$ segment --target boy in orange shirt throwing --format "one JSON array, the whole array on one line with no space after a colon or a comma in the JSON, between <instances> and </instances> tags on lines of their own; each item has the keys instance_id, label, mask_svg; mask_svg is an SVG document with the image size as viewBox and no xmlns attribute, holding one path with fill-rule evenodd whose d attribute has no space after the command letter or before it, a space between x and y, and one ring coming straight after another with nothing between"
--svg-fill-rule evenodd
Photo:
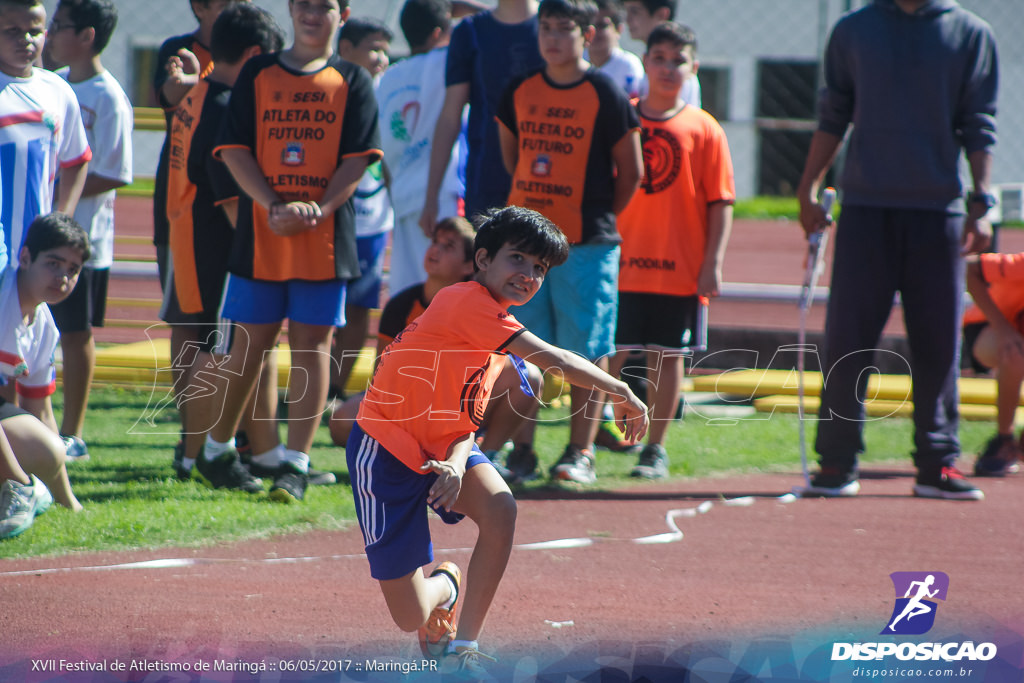
<instances>
[{"instance_id":1,"label":"boy in orange shirt throwing","mask_svg":"<svg viewBox=\"0 0 1024 683\"><path fill-rule=\"evenodd\" d=\"M382 355L346 446L348 467L372 576L378 580L395 624L405 631L418 630L424 654L446 658L443 668L478 674L482 657L476 642L511 553L517 508L506 482L475 445L474 436L507 353L526 359L547 371L558 371L571 383L605 391L619 398L614 408L629 440L641 439L647 428L646 407L626 386L575 354L548 344L525 329L506 309L528 302L537 292L550 269L565 262L570 248L563 234L552 222L532 210L511 206L488 213L474 242L474 280L442 288L422 315L404 329ZM428 505L448 524L467 516L479 526L479 536L468 567L472 579L461 592L461 572L453 562L442 562L426 577L421 567L433 561L427 511ZM457 631L455 613L459 599L463 604Z\"/></svg>"},{"instance_id":2,"label":"boy in orange shirt throwing","mask_svg":"<svg viewBox=\"0 0 1024 683\"><path fill-rule=\"evenodd\" d=\"M611 368L621 369L628 349L646 349L653 396L650 436L631 475L646 478L666 477L668 460L663 441L678 402L684 356L706 346L706 298L719 295L722 264L732 222L732 205L735 195L732 165L725 135L720 125L705 111L687 104L681 96L683 86L697 71L695 33L689 28L666 21L651 31L643 61L649 84L648 94L636 105L641 120L645 174L641 186L619 218L619 230L622 236L616 345L619 351Z\"/></svg>"}]
</instances>

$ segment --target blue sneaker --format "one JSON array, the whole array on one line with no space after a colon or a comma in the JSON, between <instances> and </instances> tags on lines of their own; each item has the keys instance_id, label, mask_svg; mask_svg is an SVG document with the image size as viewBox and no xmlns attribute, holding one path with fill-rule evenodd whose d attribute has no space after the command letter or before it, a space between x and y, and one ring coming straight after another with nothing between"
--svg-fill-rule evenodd
<instances>
[{"instance_id":1,"label":"blue sneaker","mask_svg":"<svg viewBox=\"0 0 1024 683\"><path fill-rule=\"evenodd\" d=\"M69 436L61 435L61 439L65 445L66 453L66 460L68 463L79 462L85 462L90 458L86 444L79 436Z\"/></svg>"},{"instance_id":2,"label":"blue sneaker","mask_svg":"<svg viewBox=\"0 0 1024 683\"><path fill-rule=\"evenodd\" d=\"M46 487L36 476L30 474L31 484L20 484L12 480L6 480L0 488L0 539L12 538L22 533L32 525L34 518L47 510L53 502L52 496Z\"/></svg>"}]
</instances>

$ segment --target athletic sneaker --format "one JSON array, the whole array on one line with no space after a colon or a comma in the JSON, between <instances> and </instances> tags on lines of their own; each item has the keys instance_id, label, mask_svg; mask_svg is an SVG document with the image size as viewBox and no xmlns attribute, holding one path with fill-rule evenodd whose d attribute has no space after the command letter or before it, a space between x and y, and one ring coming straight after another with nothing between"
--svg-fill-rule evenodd
<instances>
[{"instance_id":1,"label":"athletic sneaker","mask_svg":"<svg viewBox=\"0 0 1024 683\"><path fill-rule=\"evenodd\" d=\"M458 679L478 681L492 681L498 680L485 669L484 662L497 662L496 658L484 654L475 648L468 648L455 652L450 652L445 655L440 668L440 672Z\"/></svg>"},{"instance_id":2,"label":"athletic sneaker","mask_svg":"<svg viewBox=\"0 0 1024 683\"><path fill-rule=\"evenodd\" d=\"M643 444L632 444L625 440L622 432L614 422L610 420L605 420L600 425L596 435L594 444L596 448L601 448L613 452L630 454L639 452L643 449Z\"/></svg>"},{"instance_id":3,"label":"athletic sneaker","mask_svg":"<svg viewBox=\"0 0 1024 683\"><path fill-rule=\"evenodd\" d=\"M919 472L913 490L914 495L920 497L953 500L984 500L984 493L976 487L955 467L944 467L939 471L932 473Z\"/></svg>"},{"instance_id":4,"label":"athletic sneaker","mask_svg":"<svg viewBox=\"0 0 1024 683\"><path fill-rule=\"evenodd\" d=\"M596 474L593 453L588 449L582 449L570 444L566 448L561 457L549 470L551 478L562 480L572 481L583 484L593 484L596 480Z\"/></svg>"},{"instance_id":5,"label":"athletic sneaker","mask_svg":"<svg viewBox=\"0 0 1024 683\"><path fill-rule=\"evenodd\" d=\"M309 478L307 473L301 471L289 462L284 462L279 468L269 493L270 499L284 503L290 503L302 501L308 485Z\"/></svg>"},{"instance_id":6,"label":"athletic sneaker","mask_svg":"<svg viewBox=\"0 0 1024 683\"><path fill-rule=\"evenodd\" d=\"M822 467L820 472L812 478L809 486L803 487L797 487L793 490L806 497L849 497L854 496L859 492L860 488L856 470L843 470L833 467Z\"/></svg>"},{"instance_id":7,"label":"athletic sneaker","mask_svg":"<svg viewBox=\"0 0 1024 683\"><path fill-rule=\"evenodd\" d=\"M668 477L668 459L666 449L660 444L650 444L643 448L639 457L638 463L631 472L630 476L634 477L650 479L658 479Z\"/></svg>"},{"instance_id":8,"label":"athletic sneaker","mask_svg":"<svg viewBox=\"0 0 1024 683\"><path fill-rule=\"evenodd\" d=\"M444 573L450 578L454 585L456 593L450 609L441 606L435 607L427 621L418 631L418 639L422 653L427 657L440 658L445 655L449 641L456 636L456 610L461 590L461 571L457 565L450 561L440 562L431 573L431 577Z\"/></svg>"},{"instance_id":9,"label":"athletic sneaker","mask_svg":"<svg viewBox=\"0 0 1024 683\"><path fill-rule=\"evenodd\" d=\"M21 484L11 480L6 480L0 487L0 539L12 538L22 533L30 527L36 517L46 511L53 502L52 496L46 487L36 476L30 474L31 484Z\"/></svg>"},{"instance_id":10,"label":"athletic sneaker","mask_svg":"<svg viewBox=\"0 0 1024 683\"><path fill-rule=\"evenodd\" d=\"M59 435L65 446L66 452L66 459L67 463L88 461L90 457L86 444L80 437L72 435L71 436Z\"/></svg>"},{"instance_id":11,"label":"athletic sneaker","mask_svg":"<svg viewBox=\"0 0 1024 683\"><path fill-rule=\"evenodd\" d=\"M525 444L519 444L510 451L507 457L507 467L523 481L528 481L534 479L538 476L537 469L539 461L538 457L531 445Z\"/></svg>"},{"instance_id":12,"label":"athletic sneaker","mask_svg":"<svg viewBox=\"0 0 1024 683\"><path fill-rule=\"evenodd\" d=\"M175 445L173 454L172 465L176 478L180 481L189 481L192 477L191 469L186 469L183 465L185 447L183 439Z\"/></svg>"},{"instance_id":13,"label":"athletic sneaker","mask_svg":"<svg viewBox=\"0 0 1024 683\"><path fill-rule=\"evenodd\" d=\"M337 483L337 479L334 473L327 471L321 471L310 466L307 473L308 486L325 486Z\"/></svg>"},{"instance_id":14,"label":"athletic sneaker","mask_svg":"<svg viewBox=\"0 0 1024 683\"><path fill-rule=\"evenodd\" d=\"M520 483L518 475L500 462L501 451L491 450L483 453L493 465L505 482L511 485Z\"/></svg>"},{"instance_id":15,"label":"athletic sneaker","mask_svg":"<svg viewBox=\"0 0 1024 683\"><path fill-rule=\"evenodd\" d=\"M1019 471L1018 461L1020 457L1018 446L1012 435L1006 435L996 434L987 444L983 451L975 462L974 471L975 476L1000 477Z\"/></svg>"},{"instance_id":16,"label":"athletic sneaker","mask_svg":"<svg viewBox=\"0 0 1024 683\"><path fill-rule=\"evenodd\" d=\"M241 490L250 493L263 493L263 486L261 480L253 476L240 461L237 450L230 448L212 461L207 461L201 450L196 459L193 469L193 476L215 489L224 488Z\"/></svg>"}]
</instances>

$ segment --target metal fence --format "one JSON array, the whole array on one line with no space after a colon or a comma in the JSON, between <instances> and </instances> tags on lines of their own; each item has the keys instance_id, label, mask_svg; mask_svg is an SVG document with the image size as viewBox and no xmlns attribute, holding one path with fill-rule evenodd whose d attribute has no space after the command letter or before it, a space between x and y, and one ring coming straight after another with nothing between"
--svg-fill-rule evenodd
<instances>
[{"instance_id":1,"label":"metal fence","mask_svg":"<svg viewBox=\"0 0 1024 683\"><path fill-rule=\"evenodd\" d=\"M814 120L815 96L820 80L820 58L831 27L844 11L862 6L869 0L679 0L677 19L692 26L698 33L704 106L722 121L730 140L740 195L791 194L801 171ZM1024 3L1019 0L961 0L961 4L992 24L999 42L1002 87L999 105L1000 142L995 159L994 180L998 183L1024 183L1024 90L1016 84L1024 84L1024 43L1016 38L1024 33ZM149 88L156 49L164 38L193 30L195 25L187 0L117 0L120 17L119 29L103 58L108 68L119 78L137 106L151 104ZM394 56L402 56L407 50L397 23L402 0L352 0L352 16L375 16L395 27ZM147 176L156 165L151 159L153 140L139 139L137 173ZM287 0L257 0L257 4L271 11L288 33ZM624 46L635 51L641 46L626 38ZM56 0L46 0L50 11Z\"/></svg>"}]
</instances>

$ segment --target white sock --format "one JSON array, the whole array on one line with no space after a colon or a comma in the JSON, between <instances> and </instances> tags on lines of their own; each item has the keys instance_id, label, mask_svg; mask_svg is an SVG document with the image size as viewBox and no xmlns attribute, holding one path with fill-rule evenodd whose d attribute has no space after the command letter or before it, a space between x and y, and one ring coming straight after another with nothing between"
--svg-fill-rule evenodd
<instances>
[{"instance_id":1,"label":"white sock","mask_svg":"<svg viewBox=\"0 0 1024 683\"><path fill-rule=\"evenodd\" d=\"M229 449L234 447L234 439L232 438L225 442L219 442L215 440L208 434L204 445L203 454L204 459L208 461L213 461Z\"/></svg>"},{"instance_id":2,"label":"white sock","mask_svg":"<svg viewBox=\"0 0 1024 683\"><path fill-rule=\"evenodd\" d=\"M479 650L478 641L458 640L449 641L447 652L449 653L456 653L458 648L474 650Z\"/></svg>"},{"instance_id":3,"label":"white sock","mask_svg":"<svg viewBox=\"0 0 1024 683\"><path fill-rule=\"evenodd\" d=\"M288 463L292 465L302 473L308 473L309 465L309 458L308 454L290 449L284 448L281 455L281 463Z\"/></svg>"},{"instance_id":4,"label":"white sock","mask_svg":"<svg viewBox=\"0 0 1024 683\"><path fill-rule=\"evenodd\" d=\"M451 576L446 572L439 572L438 575L446 579L450 588L450 598L440 605L443 609L450 609L455 602L458 596L458 590Z\"/></svg>"},{"instance_id":5,"label":"white sock","mask_svg":"<svg viewBox=\"0 0 1024 683\"><path fill-rule=\"evenodd\" d=\"M252 462L267 468L275 468L279 466L283 460L284 448L280 443L266 452L255 455L251 458Z\"/></svg>"},{"instance_id":6,"label":"white sock","mask_svg":"<svg viewBox=\"0 0 1024 683\"><path fill-rule=\"evenodd\" d=\"M191 471L195 464L195 458L183 457L179 465L182 470L187 471Z\"/></svg>"}]
</instances>

